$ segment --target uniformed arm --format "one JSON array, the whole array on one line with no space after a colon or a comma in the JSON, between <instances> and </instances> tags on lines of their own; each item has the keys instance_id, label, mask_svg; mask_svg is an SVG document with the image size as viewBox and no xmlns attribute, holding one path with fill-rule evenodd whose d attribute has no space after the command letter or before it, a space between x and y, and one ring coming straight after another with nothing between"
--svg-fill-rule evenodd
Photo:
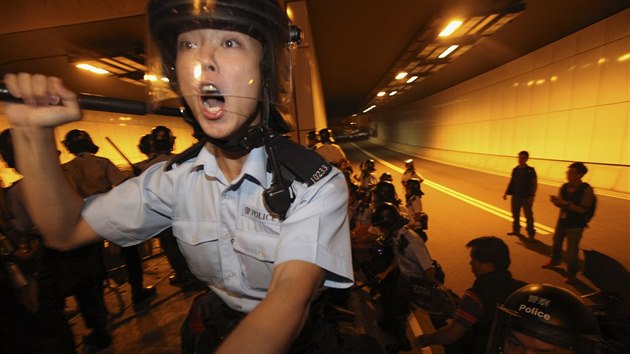
<instances>
[{"instance_id":1,"label":"uniformed arm","mask_svg":"<svg viewBox=\"0 0 630 354\"><path fill-rule=\"evenodd\" d=\"M463 296L456 313L455 318L447 325L431 333L424 334L416 338L415 345L420 348L426 346L435 344L444 345L452 344L461 338L472 325L474 325L483 314L483 308L477 295L473 292L469 290Z\"/></svg>"},{"instance_id":2,"label":"uniformed arm","mask_svg":"<svg viewBox=\"0 0 630 354\"><path fill-rule=\"evenodd\" d=\"M270 286L267 296L249 315L245 317L235 329L224 341L217 351L216 354L248 353L267 354L278 353L286 353L299 334L308 316L311 301L315 298L324 280L325 273L323 269L311 263L294 260L279 264L274 269Z\"/></svg>"},{"instance_id":3,"label":"uniformed arm","mask_svg":"<svg viewBox=\"0 0 630 354\"><path fill-rule=\"evenodd\" d=\"M382 272L376 275L376 280L380 282L384 279L391 273L398 268L398 263L395 257L394 257L386 269Z\"/></svg>"},{"instance_id":4,"label":"uniformed arm","mask_svg":"<svg viewBox=\"0 0 630 354\"><path fill-rule=\"evenodd\" d=\"M24 100L24 104L5 103L5 112L12 129L12 138L15 150L17 166L23 176L24 197L29 214L49 247L65 250L100 239L81 217L82 199L67 180L59 163L54 134L55 127L81 119L81 114L76 94L66 89L58 78L22 73L5 75L5 83L9 91L13 96Z\"/></svg>"}]
</instances>

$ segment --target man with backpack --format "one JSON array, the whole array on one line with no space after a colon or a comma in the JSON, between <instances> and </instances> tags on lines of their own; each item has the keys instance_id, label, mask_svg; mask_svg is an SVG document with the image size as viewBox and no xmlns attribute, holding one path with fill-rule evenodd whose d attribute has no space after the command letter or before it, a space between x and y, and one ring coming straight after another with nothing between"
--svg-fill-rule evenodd
<instances>
[{"instance_id":1,"label":"man with backpack","mask_svg":"<svg viewBox=\"0 0 630 354\"><path fill-rule=\"evenodd\" d=\"M574 282L579 268L578 256L579 248L578 246L584 230L594 213L596 200L593 189L589 184L582 181L583 176L588 172L587 166L580 162L573 162L567 171L567 178L568 182L562 185L557 196L551 196L551 201L556 207L560 208L560 212L553 240L551 260L542 266L544 268L552 268L560 265L562 258L562 247L565 237L567 240L567 276L564 281L569 284Z\"/></svg>"}]
</instances>

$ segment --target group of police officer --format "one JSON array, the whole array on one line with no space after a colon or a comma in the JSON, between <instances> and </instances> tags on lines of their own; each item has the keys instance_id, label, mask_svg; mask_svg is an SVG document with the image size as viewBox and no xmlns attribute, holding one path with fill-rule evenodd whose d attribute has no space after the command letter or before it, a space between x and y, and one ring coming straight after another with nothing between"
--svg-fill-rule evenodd
<instances>
[{"instance_id":1,"label":"group of police officer","mask_svg":"<svg viewBox=\"0 0 630 354\"><path fill-rule=\"evenodd\" d=\"M369 159L360 164L360 173L354 176L346 174L351 195L349 209L353 241L353 255L357 269L367 279L366 283L376 289L381 285L380 304L388 306L387 296L395 296L399 306L403 299L398 292L391 294L391 289L397 286L395 282L378 279L389 265L393 254L385 249L396 247L381 230L387 230L390 236L400 229L410 228L426 242L428 237L426 233L428 216L422 209L421 199L424 194L420 188L424 179L415 168L413 159L406 160L401 182L405 192L405 204L398 198L389 172L377 177L375 160ZM530 284L516 291L502 304L497 304L496 315L488 341L487 353L599 353L602 345L598 322L592 310L575 294L563 288L547 284ZM410 349L403 340L397 339L396 343L385 348L391 352ZM386 317L391 310L384 308L382 312ZM375 278L380 284L370 283ZM393 333L395 337L400 334L399 330ZM381 289L384 283L389 289ZM374 229L373 225L381 226ZM382 319L378 324L385 323Z\"/></svg>"}]
</instances>

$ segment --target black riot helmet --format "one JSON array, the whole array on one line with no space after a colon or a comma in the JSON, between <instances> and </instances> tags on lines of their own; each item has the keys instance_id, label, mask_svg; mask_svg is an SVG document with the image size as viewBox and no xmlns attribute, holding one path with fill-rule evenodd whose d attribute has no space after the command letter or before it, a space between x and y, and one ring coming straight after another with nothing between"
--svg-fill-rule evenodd
<instances>
[{"instance_id":1,"label":"black riot helmet","mask_svg":"<svg viewBox=\"0 0 630 354\"><path fill-rule=\"evenodd\" d=\"M186 120L194 126L198 123L187 110L178 84L175 63L177 51L177 39L180 34L197 29L213 29L233 31L245 34L259 41L263 49L263 56L259 66L262 79L259 97L263 121L276 131L283 132L290 130L285 117L281 115L278 110L285 111L291 96L290 91L291 62L289 52L301 38L301 33L297 27L291 26L288 16L275 0L216 0L210 1L188 0L149 0L147 7L148 25L152 42L149 43L149 67L148 72L152 78L149 82L149 99L154 103L170 98L179 97L184 109ZM201 82L199 96L208 94L201 92ZM214 97L220 97L220 93Z\"/></svg>"},{"instance_id":2,"label":"black riot helmet","mask_svg":"<svg viewBox=\"0 0 630 354\"><path fill-rule=\"evenodd\" d=\"M407 219L401 215L398 209L394 204L386 202L381 204L376 207L371 219L372 226L379 227L387 231L388 232L392 232L402 227L408 223Z\"/></svg>"},{"instance_id":3,"label":"black riot helmet","mask_svg":"<svg viewBox=\"0 0 630 354\"><path fill-rule=\"evenodd\" d=\"M393 178L391 174L387 172L383 172L385 173L382 173L378 181L393 182Z\"/></svg>"},{"instance_id":4,"label":"black riot helmet","mask_svg":"<svg viewBox=\"0 0 630 354\"><path fill-rule=\"evenodd\" d=\"M167 152L171 152L174 146L175 138L170 129L164 126L156 126L151 132L150 136L153 152L158 153Z\"/></svg>"},{"instance_id":5,"label":"black riot helmet","mask_svg":"<svg viewBox=\"0 0 630 354\"><path fill-rule=\"evenodd\" d=\"M138 146L140 152L148 156L152 153L151 140L151 134L145 134L140 138Z\"/></svg>"},{"instance_id":6,"label":"black riot helmet","mask_svg":"<svg viewBox=\"0 0 630 354\"><path fill-rule=\"evenodd\" d=\"M380 181L375 185L374 192L375 203L379 204L387 202L392 203L397 205L401 203L397 196L393 183L389 181Z\"/></svg>"},{"instance_id":7,"label":"black riot helmet","mask_svg":"<svg viewBox=\"0 0 630 354\"><path fill-rule=\"evenodd\" d=\"M326 128L322 129L319 132L320 139L322 143L334 143L335 141L333 137L332 138L332 133L330 129Z\"/></svg>"},{"instance_id":8,"label":"black riot helmet","mask_svg":"<svg viewBox=\"0 0 630 354\"><path fill-rule=\"evenodd\" d=\"M512 338L514 331L559 347L571 350L577 354L588 354L599 353L600 343L600 338L598 322L593 312L578 296L563 288L547 284L531 284L518 289L508 297L504 304L499 306L492 329L487 353L509 353L510 346L523 346Z\"/></svg>"},{"instance_id":9,"label":"black riot helmet","mask_svg":"<svg viewBox=\"0 0 630 354\"><path fill-rule=\"evenodd\" d=\"M89 134L83 130L77 129L73 129L67 133L64 141L63 142L64 145L71 153L76 155L81 153L86 152L94 154L98 152L99 147L94 144Z\"/></svg>"},{"instance_id":10,"label":"black riot helmet","mask_svg":"<svg viewBox=\"0 0 630 354\"><path fill-rule=\"evenodd\" d=\"M375 161L372 159L367 159L361 166L361 170L368 173L373 172L376 170L375 167Z\"/></svg>"}]
</instances>

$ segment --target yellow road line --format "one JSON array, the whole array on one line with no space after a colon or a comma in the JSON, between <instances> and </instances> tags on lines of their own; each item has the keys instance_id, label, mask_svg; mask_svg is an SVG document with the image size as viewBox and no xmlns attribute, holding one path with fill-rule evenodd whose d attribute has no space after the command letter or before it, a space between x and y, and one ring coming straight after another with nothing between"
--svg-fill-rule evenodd
<instances>
[{"instance_id":1,"label":"yellow road line","mask_svg":"<svg viewBox=\"0 0 630 354\"><path fill-rule=\"evenodd\" d=\"M512 216L511 212L492 205L459 192L452 189L429 180L425 179L423 184L442 192L494 215L508 221L512 222ZM392 164L361 148L357 145L353 143L354 146L373 159L386 166L402 174L405 171L401 168ZM535 222L534 225L538 234L544 235L553 234L555 230L551 227ZM520 221L524 227L526 223L526 219L521 216Z\"/></svg>"}]
</instances>

